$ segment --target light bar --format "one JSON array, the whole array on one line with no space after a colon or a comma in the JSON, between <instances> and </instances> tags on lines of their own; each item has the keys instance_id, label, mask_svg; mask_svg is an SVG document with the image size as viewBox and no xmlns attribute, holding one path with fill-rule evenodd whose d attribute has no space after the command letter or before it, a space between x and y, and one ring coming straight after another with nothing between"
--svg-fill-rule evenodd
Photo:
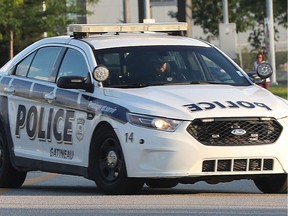
<instances>
[{"instance_id":1,"label":"light bar","mask_svg":"<svg viewBox=\"0 0 288 216\"><path fill-rule=\"evenodd\" d=\"M187 23L181 22L177 22L173 23L136 23L114 24L70 24L68 27L68 32L79 33L95 33L114 32L145 32L150 31L154 32L169 31L187 31Z\"/></svg>"}]
</instances>

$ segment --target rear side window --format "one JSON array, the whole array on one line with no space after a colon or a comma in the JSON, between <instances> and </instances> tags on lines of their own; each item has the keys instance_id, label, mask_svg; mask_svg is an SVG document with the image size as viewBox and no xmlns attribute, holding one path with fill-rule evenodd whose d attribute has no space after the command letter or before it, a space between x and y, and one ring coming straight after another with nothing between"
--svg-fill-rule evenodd
<instances>
[{"instance_id":1,"label":"rear side window","mask_svg":"<svg viewBox=\"0 0 288 216\"><path fill-rule=\"evenodd\" d=\"M22 76L26 76L30 67L30 66L35 54L35 52L34 52L31 54L23 60L18 64L15 71L15 75Z\"/></svg>"},{"instance_id":2,"label":"rear side window","mask_svg":"<svg viewBox=\"0 0 288 216\"><path fill-rule=\"evenodd\" d=\"M60 47L46 47L38 50L32 62L28 71L27 77L42 80L49 81L50 77L52 73L55 69L55 64L58 57L60 53L62 48Z\"/></svg>"}]
</instances>

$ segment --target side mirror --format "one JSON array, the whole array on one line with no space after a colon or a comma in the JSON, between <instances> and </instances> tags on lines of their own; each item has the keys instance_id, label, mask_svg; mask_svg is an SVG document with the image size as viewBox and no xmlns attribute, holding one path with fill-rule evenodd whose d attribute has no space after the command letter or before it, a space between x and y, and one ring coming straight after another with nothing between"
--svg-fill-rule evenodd
<instances>
[{"instance_id":1,"label":"side mirror","mask_svg":"<svg viewBox=\"0 0 288 216\"><path fill-rule=\"evenodd\" d=\"M78 76L63 76L58 79L56 83L58 87L66 89L81 89L85 90L89 92L93 92L93 84L91 83L87 83L84 77Z\"/></svg>"},{"instance_id":2,"label":"side mirror","mask_svg":"<svg viewBox=\"0 0 288 216\"><path fill-rule=\"evenodd\" d=\"M266 63L261 63L261 65L260 63L256 69L256 72L259 77L263 79L265 79L271 76L273 72L272 67L270 64Z\"/></svg>"}]
</instances>

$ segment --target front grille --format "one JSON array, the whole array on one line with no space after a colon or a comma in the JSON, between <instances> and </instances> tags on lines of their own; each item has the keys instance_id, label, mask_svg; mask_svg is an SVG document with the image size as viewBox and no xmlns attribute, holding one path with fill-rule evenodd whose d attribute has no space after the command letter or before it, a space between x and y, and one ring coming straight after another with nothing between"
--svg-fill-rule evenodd
<instances>
[{"instance_id":1,"label":"front grille","mask_svg":"<svg viewBox=\"0 0 288 216\"><path fill-rule=\"evenodd\" d=\"M273 170L273 159L262 159L256 158L258 159L233 159L213 160L207 160L203 161L202 168L202 172L236 172L243 171L241 172L250 171L266 171Z\"/></svg>"},{"instance_id":2,"label":"front grille","mask_svg":"<svg viewBox=\"0 0 288 216\"><path fill-rule=\"evenodd\" d=\"M275 119L271 118L218 118L212 119L196 119L190 123L187 129L188 133L194 137L197 140L204 145L213 146L233 146L246 145L269 144L274 143L278 138L282 131L282 127Z\"/></svg>"}]
</instances>

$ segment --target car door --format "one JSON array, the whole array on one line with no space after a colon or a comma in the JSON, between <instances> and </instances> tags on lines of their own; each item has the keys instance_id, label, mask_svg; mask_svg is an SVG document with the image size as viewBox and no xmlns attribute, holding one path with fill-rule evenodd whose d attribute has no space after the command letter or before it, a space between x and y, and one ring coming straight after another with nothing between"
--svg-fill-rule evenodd
<instances>
[{"instance_id":1,"label":"car door","mask_svg":"<svg viewBox=\"0 0 288 216\"><path fill-rule=\"evenodd\" d=\"M51 131L51 136L52 138L50 142L45 142L43 146L43 162L52 162L56 164L62 163L60 164L74 165L74 167L67 167L73 174L75 166L88 166L88 155L93 126L93 118L94 116L87 112L88 104L88 100L93 94L80 89L64 89L56 86L53 92L51 91L47 101L50 107L48 121L44 124L48 124ZM88 62L84 52L80 49L75 47L68 47L65 52L64 56L62 60L55 78L56 82L60 77L67 76L79 76L85 79L90 76ZM51 167L51 163L46 165Z\"/></svg>"},{"instance_id":2,"label":"car door","mask_svg":"<svg viewBox=\"0 0 288 216\"><path fill-rule=\"evenodd\" d=\"M49 93L54 91L55 87L55 83L51 80L51 76L57 66L59 57L63 52L63 48L58 46L50 46L48 47L42 47L36 50L26 57L16 65L13 73L10 77L10 80L5 89L8 99L8 104L10 128L14 146L14 153L20 165L28 161L23 159L29 159L36 160L35 166L40 166L39 165L42 159L43 153L43 143L51 141L51 133L50 128L45 119L50 118L47 114L51 108L47 102L46 98ZM39 164L37 165L37 160Z\"/></svg>"}]
</instances>

